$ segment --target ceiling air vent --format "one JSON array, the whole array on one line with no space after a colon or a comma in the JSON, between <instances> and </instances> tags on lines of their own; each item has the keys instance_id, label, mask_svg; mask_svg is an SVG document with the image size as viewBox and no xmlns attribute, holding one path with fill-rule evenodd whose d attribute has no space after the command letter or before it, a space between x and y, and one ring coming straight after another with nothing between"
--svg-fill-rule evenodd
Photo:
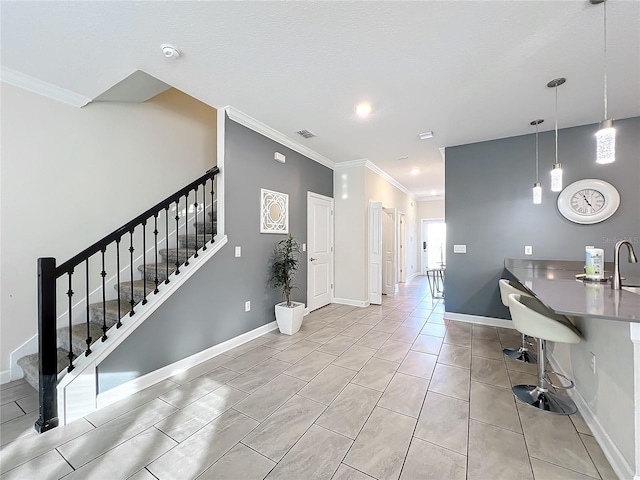
<instances>
[{"instance_id":1,"label":"ceiling air vent","mask_svg":"<svg viewBox=\"0 0 640 480\"><path fill-rule=\"evenodd\" d=\"M295 132L302 136L306 139L312 138L317 136L315 134L307 130L302 130Z\"/></svg>"}]
</instances>

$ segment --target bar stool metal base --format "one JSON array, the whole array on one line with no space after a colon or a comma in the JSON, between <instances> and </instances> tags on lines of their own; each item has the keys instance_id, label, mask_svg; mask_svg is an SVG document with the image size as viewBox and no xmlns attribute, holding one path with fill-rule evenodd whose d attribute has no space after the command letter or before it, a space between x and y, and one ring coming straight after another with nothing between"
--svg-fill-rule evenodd
<instances>
[{"instance_id":1,"label":"bar stool metal base","mask_svg":"<svg viewBox=\"0 0 640 480\"><path fill-rule=\"evenodd\" d=\"M550 413L562 415L570 415L577 412L577 407L573 401L568 397L544 390L537 386L531 385L517 385L512 388L512 391L518 400L531 406Z\"/></svg>"},{"instance_id":2,"label":"bar stool metal base","mask_svg":"<svg viewBox=\"0 0 640 480\"><path fill-rule=\"evenodd\" d=\"M506 348L502 350L503 354L508 357L513 359L519 361L526 363L537 364L537 356L533 353L529 351L527 347L534 345L528 341L526 336L522 333L522 346L516 349L512 348Z\"/></svg>"},{"instance_id":3,"label":"bar stool metal base","mask_svg":"<svg viewBox=\"0 0 640 480\"><path fill-rule=\"evenodd\" d=\"M517 349L506 348L502 350L503 354L508 357L521 362L535 364L537 363L537 358L535 354L527 350L523 350L522 347Z\"/></svg>"}]
</instances>

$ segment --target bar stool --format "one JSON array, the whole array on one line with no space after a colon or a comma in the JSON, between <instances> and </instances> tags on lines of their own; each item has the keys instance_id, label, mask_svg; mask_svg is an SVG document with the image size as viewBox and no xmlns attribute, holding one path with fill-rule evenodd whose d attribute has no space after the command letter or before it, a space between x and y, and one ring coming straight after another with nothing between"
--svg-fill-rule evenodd
<instances>
[{"instance_id":1,"label":"bar stool","mask_svg":"<svg viewBox=\"0 0 640 480\"><path fill-rule=\"evenodd\" d=\"M502 350L504 355L521 362L536 364L537 362L536 356L528 350L528 346L532 346L533 344L529 342L524 334L522 334L522 345L518 348L506 348ZM518 294L529 297L532 297L528 292L524 291L524 287L518 283L505 279L500 279L499 284L501 299L504 306L509 307L508 298L509 294Z\"/></svg>"},{"instance_id":2,"label":"bar stool","mask_svg":"<svg viewBox=\"0 0 640 480\"><path fill-rule=\"evenodd\" d=\"M510 294L508 298L512 319L516 328L519 332L538 338L538 385L517 385L512 388L514 395L521 401L537 408L551 413L569 415L578 411L575 403L568 397L549 391L547 387L566 389L573 388L574 384L572 380L556 372L547 372L545 368L546 362L546 341L575 344L581 341L582 335L565 316L557 315L549 311L536 299L517 294ZM569 386L554 386L549 378L547 373L554 373L570 382Z\"/></svg>"}]
</instances>

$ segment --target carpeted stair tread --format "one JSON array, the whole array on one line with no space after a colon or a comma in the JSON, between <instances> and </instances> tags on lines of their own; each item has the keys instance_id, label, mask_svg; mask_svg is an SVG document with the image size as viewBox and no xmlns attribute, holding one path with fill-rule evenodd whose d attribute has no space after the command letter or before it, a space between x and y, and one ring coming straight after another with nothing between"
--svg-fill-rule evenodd
<instances>
[{"instance_id":1,"label":"carpeted stair tread","mask_svg":"<svg viewBox=\"0 0 640 480\"><path fill-rule=\"evenodd\" d=\"M17 363L23 369L25 380L37 390L38 390L39 378L39 357L38 353L33 353L35 354L28 355L18 359ZM69 352L61 348L57 348L57 362L58 372L59 372L66 368L69 363L68 354Z\"/></svg>"},{"instance_id":2,"label":"carpeted stair tread","mask_svg":"<svg viewBox=\"0 0 640 480\"><path fill-rule=\"evenodd\" d=\"M217 233L217 222L215 221L214 220L213 224L209 221L204 224L203 225L200 221L196 226L195 222L193 225L198 233L201 234L205 233L210 235L213 230L214 234Z\"/></svg>"},{"instance_id":3,"label":"carpeted stair tread","mask_svg":"<svg viewBox=\"0 0 640 480\"><path fill-rule=\"evenodd\" d=\"M153 293L155 286L154 282L139 280L135 280L133 283L133 287L134 303L136 304L142 301L144 297L145 288L146 286L146 297ZM121 299L121 302L130 302L132 290L131 286L132 282L128 281L129 282L121 282L119 290ZM117 284L113 286L118 291L118 286Z\"/></svg>"},{"instance_id":4,"label":"carpeted stair tread","mask_svg":"<svg viewBox=\"0 0 640 480\"><path fill-rule=\"evenodd\" d=\"M176 262L177 258L181 264L184 263L185 259L189 258L194 254L193 249L189 249L181 247L176 249L175 247L168 250L164 249L159 251L164 263L168 259L170 264Z\"/></svg>"},{"instance_id":5,"label":"carpeted stair tread","mask_svg":"<svg viewBox=\"0 0 640 480\"><path fill-rule=\"evenodd\" d=\"M108 300L105 302L106 318L106 324L108 328L114 325L118 322L118 300ZM89 305L90 311L90 322L94 322L100 325L103 325L103 311L102 302L98 302ZM128 314L131 308L130 304L121 299L121 303L120 308L121 318Z\"/></svg>"},{"instance_id":6,"label":"carpeted stair tread","mask_svg":"<svg viewBox=\"0 0 640 480\"><path fill-rule=\"evenodd\" d=\"M188 234L183 234L178 236L179 246L182 248L189 247L193 252L196 245L196 233L190 233ZM199 250L206 242L206 244L210 243L211 239L211 234L201 233L197 235L197 245Z\"/></svg>"},{"instance_id":7,"label":"carpeted stair tread","mask_svg":"<svg viewBox=\"0 0 640 480\"><path fill-rule=\"evenodd\" d=\"M155 284L155 263L150 264L146 264L146 271L143 265L139 265L137 268L141 275L146 274L146 280ZM167 267L166 262L163 261L161 262L159 257L158 262L158 282L164 282L167 278ZM169 262L168 268L169 276L174 273L176 269L175 262Z\"/></svg>"},{"instance_id":8,"label":"carpeted stair tread","mask_svg":"<svg viewBox=\"0 0 640 480\"><path fill-rule=\"evenodd\" d=\"M87 323L72 325L73 354L79 355L86 350L87 344L86 345ZM67 326L58 329L58 347L66 350L70 350L69 345L69 327ZM101 324L91 322L89 323L91 340L92 344L101 339L103 333Z\"/></svg>"}]
</instances>

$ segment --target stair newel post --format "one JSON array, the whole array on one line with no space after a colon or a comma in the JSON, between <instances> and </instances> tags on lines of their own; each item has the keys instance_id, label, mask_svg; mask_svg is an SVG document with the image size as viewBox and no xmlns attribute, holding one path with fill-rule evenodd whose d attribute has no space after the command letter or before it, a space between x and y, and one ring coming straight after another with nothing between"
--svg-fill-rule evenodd
<instances>
[{"instance_id":1,"label":"stair newel post","mask_svg":"<svg viewBox=\"0 0 640 480\"><path fill-rule=\"evenodd\" d=\"M56 300L56 263L55 258L38 258L38 335L39 357L39 417L34 426L39 434L58 426L57 407L57 341L56 318L57 313Z\"/></svg>"},{"instance_id":2,"label":"stair newel post","mask_svg":"<svg viewBox=\"0 0 640 480\"><path fill-rule=\"evenodd\" d=\"M102 343L108 339L106 333L107 329L106 320L106 280L105 259L106 247L101 248L101 263L102 269L100 274L102 279L102 308L103 324L102 328L103 334L101 338Z\"/></svg>"},{"instance_id":3,"label":"stair newel post","mask_svg":"<svg viewBox=\"0 0 640 480\"><path fill-rule=\"evenodd\" d=\"M215 234L214 227L214 181L215 176L211 178L211 215L210 213L211 221L211 243L214 243L214 236Z\"/></svg>"},{"instance_id":4,"label":"stair newel post","mask_svg":"<svg viewBox=\"0 0 640 480\"><path fill-rule=\"evenodd\" d=\"M176 201L176 213L175 217L176 225L176 259L175 263L176 269L174 273L177 275L180 273L179 267L180 263L179 246L179 240L178 236L179 232L179 218L180 220L179 212L180 214L179 205L179 197Z\"/></svg>"},{"instance_id":5,"label":"stair newel post","mask_svg":"<svg viewBox=\"0 0 640 480\"><path fill-rule=\"evenodd\" d=\"M201 185L203 185L202 202L202 219L203 241L203 245L202 249L205 250L207 249L206 243L206 178ZM198 234L197 227L196 229L196 234ZM197 222L197 215L196 220ZM197 193L196 196L197 199Z\"/></svg>"},{"instance_id":6,"label":"stair newel post","mask_svg":"<svg viewBox=\"0 0 640 480\"><path fill-rule=\"evenodd\" d=\"M89 261L88 257L85 261L85 293L86 315L86 324L87 332L86 343L87 347L85 351L85 356L89 356L92 352L90 348L92 341L90 326L90 306L89 299L90 294L89 277Z\"/></svg>"},{"instance_id":7,"label":"stair newel post","mask_svg":"<svg viewBox=\"0 0 640 480\"><path fill-rule=\"evenodd\" d=\"M121 311L121 295L120 284L121 286L120 277L120 247L121 237L116 238L116 251L117 285L117 321L116 328L120 328L122 325L121 320L122 316ZM103 317L105 324L106 328L106 317Z\"/></svg>"},{"instance_id":8,"label":"stair newel post","mask_svg":"<svg viewBox=\"0 0 640 480\"><path fill-rule=\"evenodd\" d=\"M165 284L168 284L170 282L169 277L169 203L165 208L165 253L166 251L165 257L166 271Z\"/></svg>"},{"instance_id":9,"label":"stair newel post","mask_svg":"<svg viewBox=\"0 0 640 480\"><path fill-rule=\"evenodd\" d=\"M154 283L155 285L154 294L157 294L159 291L158 286L159 282L158 277L158 232L159 234L158 227L158 212L154 212L154 242L155 264L155 274Z\"/></svg>"},{"instance_id":10,"label":"stair newel post","mask_svg":"<svg viewBox=\"0 0 640 480\"><path fill-rule=\"evenodd\" d=\"M74 293L72 289L72 276L75 270L71 269L71 270L67 272L68 278L68 289L66 293L68 297L68 313L69 335L69 351L68 355L69 361L69 365L66 371L71 372L75 368L73 364L73 359L75 358L75 354L73 352L73 312L72 297Z\"/></svg>"},{"instance_id":11,"label":"stair newel post","mask_svg":"<svg viewBox=\"0 0 640 480\"><path fill-rule=\"evenodd\" d=\"M142 246L143 252L143 273L142 277L143 283L143 296L142 305L145 305L147 303L146 278L146 228L147 220L145 219L142 223L142 230L143 248Z\"/></svg>"},{"instance_id":12,"label":"stair newel post","mask_svg":"<svg viewBox=\"0 0 640 480\"><path fill-rule=\"evenodd\" d=\"M199 185L196 185L195 188L194 199L195 197L194 207L194 211L195 225L194 223L195 231L195 239L194 254L194 258L198 258L198 229L197 225L198 213L198 193Z\"/></svg>"},{"instance_id":13,"label":"stair newel post","mask_svg":"<svg viewBox=\"0 0 640 480\"><path fill-rule=\"evenodd\" d=\"M129 249L130 255L130 273L131 293L131 297L130 301L131 309L129 315L132 316L135 314L134 308L135 302L134 279L134 256L133 254L135 250L134 245L133 247L134 241L133 237L134 235L134 229L132 228L129 233L130 233L130 245Z\"/></svg>"}]
</instances>

